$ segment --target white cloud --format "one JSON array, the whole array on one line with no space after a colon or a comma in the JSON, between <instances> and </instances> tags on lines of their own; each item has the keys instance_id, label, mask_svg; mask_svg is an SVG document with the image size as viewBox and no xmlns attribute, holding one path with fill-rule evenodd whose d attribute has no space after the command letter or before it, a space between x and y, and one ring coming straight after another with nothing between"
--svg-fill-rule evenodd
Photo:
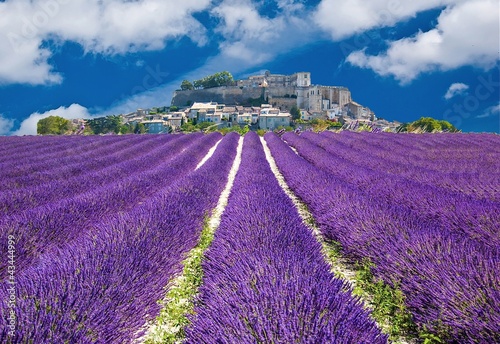
<instances>
[{"instance_id":1,"label":"white cloud","mask_svg":"<svg viewBox=\"0 0 500 344\"><path fill-rule=\"evenodd\" d=\"M0 135L6 135L10 133L14 126L14 120L4 117L1 113L0 115Z\"/></svg>"},{"instance_id":2,"label":"white cloud","mask_svg":"<svg viewBox=\"0 0 500 344\"><path fill-rule=\"evenodd\" d=\"M245 63L261 63L269 60L274 54L266 51L263 47L268 45L272 41L278 42L285 24L284 16L279 16L272 19L266 18L260 15L256 7L250 0L226 0L211 10L211 14L221 20L220 25L216 28L216 32L220 33L224 38L220 46L221 53L231 58L241 59Z\"/></svg>"},{"instance_id":3,"label":"white cloud","mask_svg":"<svg viewBox=\"0 0 500 344\"><path fill-rule=\"evenodd\" d=\"M475 117L479 119L482 118L486 118L494 116L500 116L500 102L498 105L492 106L485 110L483 114L477 116Z\"/></svg>"},{"instance_id":4,"label":"white cloud","mask_svg":"<svg viewBox=\"0 0 500 344\"><path fill-rule=\"evenodd\" d=\"M40 31L34 23L42 22L37 11L32 11L32 6L28 1L22 0L17 2L13 1L8 1L0 3L0 41L0 84L21 83L44 84L59 83L61 80L61 76L52 70L52 68L47 61L51 54L49 50L41 47L42 41L40 35Z\"/></svg>"},{"instance_id":5,"label":"white cloud","mask_svg":"<svg viewBox=\"0 0 500 344\"><path fill-rule=\"evenodd\" d=\"M116 54L138 51L162 49L165 45L167 40L187 36L199 44L206 43L205 28L191 15L195 12L205 10L210 4L210 0L149 0L137 1L115 0L8 0L0 3L0 46L0 84L26 83L34 85L60 83L63 77L48 63L52 53L46 46L47 40L59 43L66 41L78 42L89 53Z\"/></svg>"},{"instance_id":6,"label":"white cloud","mask_svg":"<svg viewBox=\"0 0 500 344\"><path fill-rule=\"evenodd\" d=\"M26 119L22 122L20 128L12 133L12 135L37 135L37 124L39 120L46 118L50 116L59 116L68 119L86 118L90 118L91 116L88 109L78 104L73 104L68 107L59 107L58 109L52 110L42 113L37 112L32 114Z\"/></svg>"},{"instance_id":7,"label":"white cloud","mask_svg":"<svg viewBox=\"0 0 500 344\"><path fill-rule=\"evenodd\" d=\"M439 70L446 71L469 65L482 68L487 70L493 67L499 59L499 3L495 0L471 0L447 7L439 16L437 27L427 32L419 32L415 36L391 42L387 51L376 56L367 55L364 50L353 52L347 57L347 61L353 65L363 68L369 68L382 76L392 76L404 84L413 80L423 73Z\"/></svg>"},{"instance_id":8,"label":"white cloud","mask_svg":"<svg viewBox=\"0 0 500 344\"><path fill-rule=\"evenodd\" d=\"M236 75L247 72L262 63L270 60L279 54L288 52L310 41L311 37L315 32L307 23L298 18L303 5L297 4L286 9L275 18L271 19L260 16L254 5L249 1L224 1L213 9L212 14L222 20L217 30L224 37L224 41L221 45L219 54L208 59L204 65L193 71L167 83L167 75L156 67L150 69L148 76L153 78L135 88L133 94L138 88L142 91L117 101L107 108L97 109L88 109L76 104L43 113L34 113L21 124L21 128L13 133L15 135L36 134L36 124L40 119L53 115L60 116L66 118L84 118L116 114L122 114L134 111L138 108L146 108L155 106L168 105L169 98L178 87L184 79L193 80L218 72L223 68ZM157 81L158 87L150 87L151 81ZM282 4L289 3L293 0L284 0ZM141 65L143 61L138 61L136 65Z\"/></svg>"},{"instance_id":9,"label":"white cloud","mask_svg":"<svg viewBox=\"0 0 500 344\"><path fill-rule=\"evenodd\" d=\"M234 41L254 39L263 42L269 41L270 39L277 38L278 33L283 24L283 17L278 17L271 19L260 16L255 4L248 0L225 0L211 11L213 15L222 19L223 24L219 26L218 30L228 40Z\"/></svg>"},{"instance_id":10,"label":"white cloud","mask_svg":"<svg viewBox=\"0 0 500 344\"><path fill-rule=\"evenodd\" d=\"M446 93L444 97L447 101L448 100L458 95L463 95L469 88L469 86L463 83L453 83L449 88Z\"/></svg>"},{"instance_id":11,"label":"white cloud","mask_svg":"<svg viewBox=\"0 0 500 344\"><path fill-rule=\"evenodd\" d=\"M243 64L243 68L239 67L239 71L270 61L277 55L286 53L305 44L310 43L317 32L317 28L304 19L305 7L299 2L291 0L284 0L277 2L281 12L273 18L261 16L257 8L257 4L249 0L224 0L222 3L212 9L211 14L215 17L219 18L221 22L216 31L222 35L224 39L220 44L222 59L239 60Z\"/></svg>"},{"instance_id":12,"label":"white cloud","mask_svg":"<svg viewBox=\"0 0 500 344\"><path fill-rule=\"evenodd\" d=\"M221 21L216 30L224 39L220 45L220 53L208 59L204 65L182 76L177 79L119 101L104 111L98 111L112 114L127 113L141 107L148 107L166 105L168 98L179 86L183 80L195 80L222 70L227 70L236 75L247 72L274 58L278 55L286 53L311 41L313 35L317 33L313 27L299 17L303 15L303 7L299 2L291 0L280 0L279 6L283 7L282 12L272 19L261 16L257 10L257 5L248 0L225 0L211 10L211 14ZM292 5L285 8L285 4Z\"/></svg>"},{"instance_id":13,"label":"white cloud","mask_svg":"<svg viewBox=\"0 0 500 344\"><path fill-rule=\"evenodd\" d=\"M460 2L460 0L421 0L417 1L359 0L353 0L349 1L341 0L322 0L314 14L314 19L322 29L329 33L334 40L340 40L348 37L371 29L383 27L392 26L403 20L413 17L419 12L443 6L452 3Z\"/></svg>"}]
</instances>

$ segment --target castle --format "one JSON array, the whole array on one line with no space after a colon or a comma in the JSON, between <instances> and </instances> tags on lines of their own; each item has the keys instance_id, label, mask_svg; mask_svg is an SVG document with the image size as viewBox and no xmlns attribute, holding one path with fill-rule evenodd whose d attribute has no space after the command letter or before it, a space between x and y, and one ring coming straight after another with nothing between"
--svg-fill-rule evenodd
<instances>
[{"instance_id":1,"label":"castle","mask_svg":"<svg viewBox=\"0 0 500 344\"><path fill-rule=\"evenodd\" d=\"M373 112L352 100L350 91L345 87L312 85L310 72L298 72L291 75L272 74L268 71L261 75L251 76L247 79L236 81L234 85L192 90L175 90L172 100L172 105L180 107L188 106L194 102L216 102L222 104L249 105L252 100L259 100L286 111L290 110L292 106L305 110L311 113L324 113L330 116L339 115L343 112L347 112L356 118L368 118L373 116Z\"/></svg>"}]
</instances>

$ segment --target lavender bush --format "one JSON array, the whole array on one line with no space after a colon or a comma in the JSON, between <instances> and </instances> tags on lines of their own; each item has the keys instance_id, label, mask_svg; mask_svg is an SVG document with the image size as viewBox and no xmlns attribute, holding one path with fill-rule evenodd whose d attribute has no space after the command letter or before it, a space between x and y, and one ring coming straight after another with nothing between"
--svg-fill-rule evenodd
<instances>
[{"instance_id":1,"label":"lavender bush","mask_svg":"<svg viewBox=\"0 0 500 344\"><path fill-rule=\"evenodd\" d=\"M362 169L354 168L342 170L349 165L331 155L329 161L319 161L320 150L289 135L284 138L299 149L299 153L318 164L316 166L294 152L275 135L267 134L266 139L288 184L309 207L316 219L326 239L341 242L344 254L356 261L367 259L374 264L372 270L377 278L401 289L405 296L407 306L420 328L434 333L449 342L491 343L500 341L500 312L498 308L500 301L498 269L500 258L499 248L486 240L483 234L498 233L498 225L490 222L490 227L476 233L459 231L455 227L442 225L445 221L439 218L447 214L435 213L436 217L422 216L406 202L396 202L388 193L392 191L399 195L405 194L399 190L389 189L382 193L381 189L363 184L362 177L375 184L383 177ZM408 199L418 199L420 195L411 188L405 188ZM419 209L423 209L426 199L421 199ZM470 213L479 213L476 208ZM428 215L433 209L426 209ZM356 180L360 183L350 182Z\"/></svg>"},{"instance_id":2,"label":"lavender bush","mask_svg":"<svg viewBox=\"0 0 500 344\"><path fill-rule=\"evenodd\" d=\"M181 269L180 263L184 254L196 244L206 216L211 212L226 181L228 172L236 152L237 137L229 134L221 143L212 158L198 170L180 169L186 175L176 177L172 183L168 183L168 174L159 180L160 186L132 207L107 213L105 217L95 217L90 228L71 226L64 230L81 233L71 235L73 240L60 240L59 244L40 256L36 263L26 267L16 275L16 291L17 297L16 312L18 327L14 337L8 336L5 315L0 321L0 341L10 343L28 342L39 343L119 343L130 342L144 333L146 321L153 319L159 312L157 301L163 297L164 289L171 277ZM1 284L0 297L5 298L7 294L7 285ZM213 144L210 137L201 148L208 150ZM17 261L24 261L24 252L19 248ZM196 162L191 151L180 153ZM89 215L99 216L99 211ZM221 136L215 135L217 141Z\"/></svg>"},{"instance_id":3,"label":"lavender bush","mask_svg":"<svg viewBox=\"0 0 500 344\"><path fill-rule=\"evenodd\" d=\"M280 187L266 160L262 145L255 133L247 133L245 138L241 165L219 228L203 263L204 277L191 325L186 331L188 343L384 343L388 340L380 331L356 298L352 297L348 285L333 276L321 253L321 247L310 231L302 222L292 202Z\"/></svg>"}]
</instances>

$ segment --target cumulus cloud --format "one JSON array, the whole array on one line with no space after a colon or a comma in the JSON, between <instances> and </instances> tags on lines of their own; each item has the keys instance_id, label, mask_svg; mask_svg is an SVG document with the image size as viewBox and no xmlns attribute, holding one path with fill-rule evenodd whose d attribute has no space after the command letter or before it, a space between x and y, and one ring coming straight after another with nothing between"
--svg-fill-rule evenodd
<instances>
[{"instance_id":1,"label":"cumulus cloud","mask_svg":"<svg viewBox=\"0 0 500 344\"><path fill-rule=\"evenodd\" d=\"M266 41L276 36L276 32L270 29L275 25L280 26L282 18L269 19L261 16L258 12L256 5L249 0L225 0L211 11L213 15L221 19L223 23L217 29L225 38L232 41L236 41L244 39L256 39L260 41Z\"/></svg>"},{"instance_id":2,"label":"cumulus cloud","mask_svg":"<svg viewBox=\"0 0 500 344\"><path fill-rule=\"evenodd\" d=\"M68 107L59 107L58 109L52 110L42 113L37 112L32 114L26 119L22 122L20 128L12 133L12 135L37 135L37 124L39 120L46 118L50 116L57 116L69 119L86 118L90 118L91 116L88 109L78 104L73 104Z\"/></svg>"},{"instance_id":3,"label":"cumulus cloud","mask_svg":"<svg viewBox=\"0 0 500 344\"><path fill-rule=\"evenodd\" d=\"M236 58L241 60L245 63L262 63L270 59L274 55L265 49L261 49L272 41L278 41L279 36L285 25L283 15L272 19L261 16L258 11L256 5L249 0L226 0L211 10L211 14L222 22L215 30L225 38L220 44L220 49L222 54L230 58Z\"/></svg>"},{"instance_id":4,"label":"cumulus cloud","mask_svg":"<svg viewBox=\"0 0 500 344\"><path fill-rule=\"evenodd\" d=\"M104 111L99 112L116 114L129 112L141 107L150 107L165 103L167 96L172 95L173 91L178 88L183 80L196 80L224 69L230 71L235 75L246 73L281 54L288 52L310 41L312 37L317 31L300 18L303 13L303 6L300 1L292 0L279 0L278 7L282 10L277 16L271 19L263 16L259 13L257 4L247 0L224 0L210 10L211 15L220 21L215 31L224 38L220 44L220 53L207 59L205 64L174 80L168 82L117 102Z\"/></svg>"},{"instance_id":5,"label":"cumulus cloud","mask_svg":"<svg viewBox=\"0 0 500 344\"><path fill-rule=\"evenodd\" d=\"M269 18L260 14L258 8L258 4L248 0L225 0L211 10L212 16L219 19L220 23L215 31L222 35L223 39L220 44L221 59L240 60L246 68L249 68L267 62L279 54L285 53L299 46L306 44L311 41L318 29L301 19L304 13L304 7L299 1L289 0L282 0L277 3L281 12L273 18Z\"/></svg>"},{"instance_id":6,"label":"cumulus cloud","mask_svg":"<svg viewBox=\"0 0 500 344\"><path fill-rule=\"evenodd\" d=\"M143 0L139 1L117 0L8 0L0 3L0 28L4 35L0 35L0 84L12 84L16 83L38 85L58 84L63 81L62 74L50 63L53 52L50 48L68 41L79 43L86 53L93 53L110 55L150 50L161 50L169 40L186 36L199 45L205 44L207 40L207 28L194 18L195 13L207 10L215 24L216 40L221 38L220 49L221 53L230 57L239 58L247 63L262 63L273 58L279 49L286 51L298 42L307 43L314 28L298 18L304 8L300 0L277 0L278 16L271 18L261 15L258 10L259 4L250 0L225 0L215 3L209 0Z\"/></svg>"},{"instance_id":7,"label":"cumulus cloud","mask_svg":"<svg viewBox=\"0 0 500 344\"><path fill-rule=\"evenodd\" d=\"M0 135L6 135L10 133L14 126L14 120L4 117L1 113L0 115Z\"/></svg>"},{"instance_id":8,"label":"cumulus cloud","mask_svg":"<svg viewBox=\"0 0 500 344\"><path fill-rule=\"evenodd\" d=\"M316 30L299 18L303 7L299 1L289 0L280 0L278 5L281 11L275 18L270 19L259 14L256 4L246 0L223 1L212 8L211 15L221 21L215 31L223 37L220 47L220 53L208 59L204 65L174 80L167 80L164 74L160 70L160 75L152 74L152 78L161 77L165 81L155 87L144 87L143 91L118 101L106 108L90 109L74 104L69 107L63 107L43 113L34 113L22 123L20 129L11 134L15 135L36 134L36 124L40 119L53 115L59 116L70 119L95 117L110 114L117 114L128 113L137 109L161 105L168 102L168 98L184 79L195 80L214 73L220 71L222 66L236 75L247 72L278 55L292 50L310 41ZM142 65L144 61L138 60L137 65ZM66 33L68 37L72 34Z\"/></svg>"},{"instance_id":9,"label":"cumulus cloud","mask_svg":"<svg viewBox=\"0 0 500 344\"><path fill-rule=\"evenodd\" d=\"M463 95L469 88L469 86L463 83L453 83L449 88L446 93L444 97L447 101L448 100L458 95Z\"/></svg>"},{"instance_id":10,"label":"cumulus cloud","mask_svg":"<svg viewBox=\"0 0 500 344\"><path fill-rule=\"evenodd\" d=\"M354 0L350 1L340 0L323 0L319 5L313 17L319 26L324 30L329 33L334 40L340 40L355 34L358 34L371 29L392 26L403 20L413 17L419 12L458 2L460 0L435 0L403 1L371 0Z\"/></svg>"},{"instance_id":11,"label":"cumulus cloud","mask_svg":"<svg viewBox=\"0 0 500 344\"><path fill-rule=\"evenodd\" d=\"M488 118L494 116L500 116L500 102L499 104L492 106L488 108L481 114L475 117L478 118Z\"/></svg>"},{"instance_id":12,"label":"cumulus cloud","mask_svg":"<svg viewBox=\"0 0 500 344\"><path fill-rule=\"evenodd\" d=\"M371 69L381 76L392 76L404 84L413 80L423 73L439 70L446 71L469 65L482 68L487 70L493 67L499 59L499 3L494 0L472 0L464 2L456 1L457 4L448 6L439 16L436 28L426 32L419 32L415 36L391 42L387 51L375 56L367 55L364 50L353 52L347 57L347 61L355 66Z\"/></svg>"},{"instance_id":13,"label":"cumulus cloud","mask_svg":"<svg viewBox=\"0 0 500 344\"><path fill-rule=\"evenodd\" d=\"M206 43L205 28L193 17L193 13L206 9L210 4L210 0L146 0L140 1L110 0L106 1L96 0L7 0L0 3L0 32L4 33L0 37L0 84L20 83L38 85L59 83L63 80L60 74L49 62L52 52L47 47L47 41L61 43L67 41L78 42L87 53L117 54L139 51L162 49L165 45L167 40L187 36L199 44Z\"/></svg>"}]
</instances>

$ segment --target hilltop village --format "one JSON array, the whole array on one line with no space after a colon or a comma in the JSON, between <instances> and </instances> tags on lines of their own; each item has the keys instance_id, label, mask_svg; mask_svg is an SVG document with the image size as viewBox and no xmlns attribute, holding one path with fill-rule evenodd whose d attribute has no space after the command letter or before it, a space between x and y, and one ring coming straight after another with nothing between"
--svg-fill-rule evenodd
<instances>
[{"instance_id":1,"label":"hilltop village","mask_svg":"<svg viewBox=\"0 0 500 344\"><path fill-rule=\"evenodd\" d=\"M315 130L340 129L374 131L399 131L403 123L388 121L377 117L373 111L353 100L350 90L346 87L314 85L311 81L311 72L300 72L290 75L272 74L268 71L261 75L255 75L243 80L234 80L230 72L222 72L191 82L184 80L180 88L174 92L170 106L138 110L130 113L89 119L68 120L50 117L39 121L37 130L38 134L69 134L148 133L155 134L177 132L208 131L236 131L243 133L250 130L257 131L286 130Z\"/></svg>"},{"instance_id":2,"label":"hilltop village","mask_svg":"<svg viewBox=\"0 0 500 344\"><path fill-rule=\"evenodd\" d=\"M290 75L274 74L267 72L265 74L253 76L243 80L232 81L227 85L208 87L197 85L188 85L174 92L169 110L165 109L141 109L122 116L124 122L132 126L141 123L149 133L161 133L167 130L180 131L184 123L208 123L217 129L249 126L249 130L273 130L294 127L306 128L319 120L329 121L336 128L349 128L364 126L369 129L392 131L402 124L378 119L370 109L354 101L348 87L312 85L310 72L301 72Z\"/></svg>"}]
</instances>

